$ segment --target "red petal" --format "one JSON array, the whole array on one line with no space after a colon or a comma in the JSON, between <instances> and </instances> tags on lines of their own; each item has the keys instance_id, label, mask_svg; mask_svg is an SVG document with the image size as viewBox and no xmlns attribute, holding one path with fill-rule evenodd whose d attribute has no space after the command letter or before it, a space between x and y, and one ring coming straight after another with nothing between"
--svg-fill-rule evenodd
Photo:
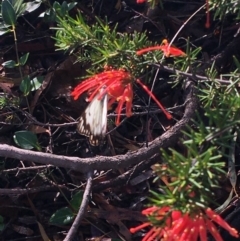
<instances>
[{"instance_id":1,"label":"red petal","mask_svg":"<svg viewBox=\"0 0 240 241\"><path fill-rule=\"evenodd\" d=\"M140 230L146 227L151 226L151 223L149 222L145 222L147 223L144 223L134 228L130 228L130 232L133 233L135 233Z\"/></svg>"},{"instance_id":2,"label":"red petal","mask_svg":"<svg viewBox=\"0 0 240 241\"><path fill-rule=\"evenodd\" d=\"M177 210L173 211L172 211L171 215L173 220L174 221L182 217L183 216L181 211Z\"/></svg>"},{"instance_id":3,"label":"red petal","mask_svg":"<svg viewBox=\"0 0 240 241\"><path fill-rule=\"evenodd\" d=\"M103 72L99 74L97 74L85 80L75 87L75 88L72 93L71 93L75 100L78 99L81 94L87 91L94 90L96 90L94 89L100 86L101 89L103 83L106 84L105 82L109 81L106 78L106 74L107 73ZM90 99L90 101L95 97L96 93Z\"/></svg>"},{"instance_id":4,"label":"red petal","mask_svg":"<svg viewBox=\"0 0 240 241\"><path fill-rule=\"evenodd\" d=\"M174 221L172 225L173 226L172 230L172 234L174 235L178 235L183 232L183 230L187 227L189 227L189 224L191 220L190 219L187 215L184 215L183 217L178 220Z\"/></svg>"},{"instance_id":5,"label":"red petal","mask_svg":"<svg viewBox=\"0 0 240 241\"><path fill-rule=\"evenodd\" d=\"M167 112L163 106L156 98L153 94L148 88L148 87L143 84L138 78L136 81L136 82L141 85L141 86L148 94L156 103L163 112L167 118L168 119L172 119L172 115L168 112Z\"/></svg>"},{"instance_id":6,"label":"red petal","mask_svg":"<svg viewBox=\"0 0 240 241\"><path fill-rule=\"evenodd\" d=\"M91 89L96 87L98 85L96 81L94 80L96 79L92 79L90 80L88 79L84 81L75 87L71 94L73 96L74 100L78 99L81 94Z\"/></svg>"},{"instance_id":7,"label":"red petal","mask_svg":"<svg viewBox=\"0 0 240 241\"><path fill-rule=\"evenodd\" d=\"M166 45L156 46L154 46L142 49L137 51L136 53L137 55L141 55L147 52L155 50L159 50L163 51L163 52L166 57L173 56L177 57L180 56L186 56L186 54L181 50L177 48L173 47L169 47L168 44L164 44Z\"/></svg>"},{"instance_id":8,"label":"red petal","mask_svg":"<svg viewBox=\"0 0 240 241\"><path fill-rule=\"evenodd\" d=\"M158 210L159 210L159 208L154 206L152 207L150 207L146 209L142 210L142 214L145 215L149 215Z\"/></svg>"},{"instance_id":9,"label":"red petal","mask_svg":"<svg viewBox=\"0 0 240 241\"><path fill-rule=\"evenodd\" d=\"M179 238L178 240L181 241L189 241L189 239L187 239L187 237L190 231L190 228L189 227L185 228L185 229L182 234Z\"/></svg>"},{"instance_id":10,"label":"red petal","mask_svg":"<svg viewBox=\"0 0 240 241\"><path fill-rule=\"evenodd\" d=\"M159 46L154 46L142 49L137 51L136 53L137 55L141 55L147 52L155 50L160 50L164 52L165 46L160 45L162 46L157 45Z\"/></svg>"},{"instance_id":11,"label":"red petal","mask_svg":"<svg viewBox=\"0 0 240 241\"><path fill-rule=\"evenodd\" d=\"M108 80L104 80L103 82L97 83L100 85L97 87L95 87L95 89L91 94L88 99L88 101L92 101L93 98L98 94L100 90L106 86L110 85L109 84L108 81L109 83L110 79L106 79ZM107 88L105 88L105 90L99 95L98 100L102 99L105 94L106 94L107 90Z\"/></svg>"},{"instance_id":12,"label":"red petal","mask_svg":"<svg viewBox=\"0 0 240 241\"><path fill-rule=\"evenodd\" d=\"M123 95L125 88L125 86L120 82L114 81L116 82L114 82L110 85L109 85L107 89L108 93L111 97L113 97L117 98Z\"/></svg>"},{"instance_id":13,"label":"red petal","mask_svg":"<svg viewBox=\"0 0 240 241\"><path fill-rule=\"evenodd\" d=\"M177 57L180 56L186 56L186 54L182 51L179 49L174 47L170 47L168 51L168 57L169 55Z\"/></svg>"},{"instance_id":14,"label":"red petal","mask_svg":"<svg viewBox=\"0 0 240 241\"><path fill-rule=\"evenodd\" d=\"M199 233L200 239L201 241L205 241L207 240L207 236L206 225L202 216L200 216L198 220L199 229Z\"/></svg>"},{"instance_id":15,"label":"red petal","mask_svg":"<svg viewBox=\"0 0 240 241\"><path fill-rule=\"evenodd\" d=\"M133 93L132 86L133 85L129 84L128 85L126 88L126 94L125 98L126 104L126 116L129 117L132 115L132 105Z\"/></svg>"},{"instance_id":16,"label":"red petal","mask_svg":"<svg viewBox=\"0 0 240 241\"><path fill-rule=\"evenodd\" d=\"M142 240L143 241L153 241L155 237L158 237L159 240L161 236L162 238L162 229L160 228L153 227L145 236Z\"/></svg>"},{"instance_id":17,"label":"red petal","mask_svg":"<svg viewBox=\"0 0 240 241\"><path fill-rule=\"evenodd\" d=\"M233 236L237 238L238 236L239 238L239 235L236 229L232 228L225 220L221 218L221 216L214 212L212 209L208 208L205 211L209 218L210 218L220 226L225 229Z\"/></svg>"},{"instance_id":18,"label":"red petal","mask_svg":"<svg viewBox=\"0 0 240 241\"><path fill-rule=\"evenodd\" d=\"M116 109L117 117L115 124L118 126L120 123L120 119L121 111L123 107L124 101L125 100L121 97L119 101L118 105Z\"/></svg>"},{"instance_id":19,"label":"red petal","mask_svg":"<svg viewBox=\"0 0 240 241\"><path fill-rule=\"evenodd\" d=\"M193 220L192 227L190 230L190 241L197 241L198 239L198 233L199 225L198 227L198 222L195 218L195 220Z\"/></svg>"},{"instance_id":20,"label":"red petal","mask_svg":"<svg viewBox=\"0 0 240 241\"><path fill-rule=\"evenodd\" d=\"M210 28L210 20L209 5L209 0L206 0L206 21L205 26L206 28Z\"/></svg>"},{"instance_id":21,"label":"red petal","mask_svg":"<svg viewBox=\"0 0 240 241\"><path fill-rule=\"evenodd\" d=\"M213 223L212 221L208 220L206 220L206 224L208 231L209 231L216 241L223 241L223 240L216 227Z\"/></svg>"}]
</instances>

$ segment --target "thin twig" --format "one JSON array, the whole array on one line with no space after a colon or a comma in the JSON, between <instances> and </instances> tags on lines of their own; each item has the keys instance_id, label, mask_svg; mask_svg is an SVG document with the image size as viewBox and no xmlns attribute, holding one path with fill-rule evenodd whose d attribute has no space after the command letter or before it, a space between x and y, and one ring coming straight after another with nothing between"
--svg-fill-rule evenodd
<instances>
[{"instance_id":1,"label":"thin twig","mask_svg":"<svg viewBox=\"0 0 240 241\"><path fill-rule=\"evenodd\" d=\"M61 188L63 190L70 191L68 192L72 191L65 186L63 185L46 185L44 186L37 187L31 188L0 188L0 195L23 195L33 193L38 193L43 191L56 190Z\"/></svg>"},{"instance_id":2,"label":"thin twig","mask_svg":"<svg viewBox=\"0 0 240 241\"><path fill-rule=\"evenodd\" d=\"M161 69L175 74L184 76L189 78L194 81L198 81L198 82L202 80L203 82L212 80L208 77L194 74L181 71L174 68L169 67L161 64L153 64L151 65ZM219 84L228 85L233 83L227 80L220 79L214 78L212 81L218 82Z\"/></svg>"},{"instance_id":3,"label":"thin twig","mask_svg":"<svg viewBox=\"0 0 240 241\"><path fill-rule=\"evenodd\" d=\"M5 173L16 172L25 171L23 172L35 170L47 169L45 168L55 167L52 165L45 165L41 166L33 166L20 168L18 167L10 169L7 169L0 171L0 174Z\"/></svg>"},{"instance_id":4,"label":"thin twig","mask_svg":"<svg viewBox=\"0 0 240 241\"><path fill-rule=\"evenodd\" d=\"M180 32L186 25L198 12L204 8L206 4L205 4L202 6L193 13L181 26L172 39L169 44L169 49L170 47Z\"/></svg>"},{"instance_id":5,"label":"thin twig","mask_svg":"<svg viewBox=\"0 0 240 241\"><path fill-rule=\"evenodd\" d=\"M74 235L75 236L80 225L80 223L84 216L85 212L87 208L90 197L91 190L92 184L93 173L91 170L87 175L87 182L86 187L84 192L83 197L79 210L75 219L67 235L64 240L65 241L70 241L74 239Z\"/></svg>"}]
</instances>

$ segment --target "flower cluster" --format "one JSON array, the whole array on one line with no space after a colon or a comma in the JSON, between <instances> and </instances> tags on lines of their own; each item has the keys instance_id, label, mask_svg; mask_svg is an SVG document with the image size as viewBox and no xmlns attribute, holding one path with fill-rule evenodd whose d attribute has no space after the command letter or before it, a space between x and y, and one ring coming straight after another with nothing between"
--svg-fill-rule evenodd
<instances>
[{"instance_id":1,"label":"flower cluster","mask_svg":"<svg viewBox=\"0 0 240 241\"><path fill-rule=\"evenodd\" d=\"M106 70L87 79L82 82L73 90L72 95L75 100L81 95L85 92L87 92L88 96L87 102L91 102L98 94L98 100L101 100L107 93L108 97L108 107L112 106L113 103L117 101L118 105L116 109L117 117L116 121L116 125L119 125L120 121L120 115L124 105L126 105L126 116L129 117L133 114L132 113L133 87L132 86L134 79L131 74L126 71L121 69L117 70L112 69L110 70ZM139 79L135 81L146 91L162 110L168 119L172 118L171 114L166 111L162 105L156 98L148 88L147 88Z\"/></svg>"},{"instance_id":2,"label":"flower cluster","mask_svg":"<svg viewBox=\"0 0 240 241\"><path fill-rule=\"evenodd\" d=\"M117 117L116 124L118 125L120 121L120 114L124 103L126 103L126 114L128 117L132 115L132 104L133 92L131 83L132 81L132 76L127 72L123 70L108 70L101 73L95 75L87 79L81 83L73 90L72 95L76 101L84 92L87 92L89 96L87 100L89 103L93 100L96 95L98 95L101 89L104 88L104 91L102 91L98 98L100 100L104 97L107 93L109 97L108 100L108 106L110 107L115 101L119 101L117 109L118 119Z\"/></svg>"},{"instance_id":3,"label":"flower cluster","mask_svg":"<svg viewBox=\"0 0 240 241\"><path fill-rule=\"evenodd\" d=\"M143 224L137 227L129 229L132 234L142 229L148 227L152 227L141 241L152 241L156 239L164 241L197 241L199 237L201 241L207 241L207 232L209 232L216 241L223 241L214 222L229 232L233 237L239 237L238 233L235 229L228 225L226 221L222 219L219 215L209 208L207 208L204 212L200 210L196 213L191 215L187 213L185 215L180 211L172 210L168 207L164 207L160 208L155 206L142 210L142 214L146 215L152 218L157 221L165 221L165 226L161 226L154 225L150 222L143 223Z\"/></svg>"}]
</instances>

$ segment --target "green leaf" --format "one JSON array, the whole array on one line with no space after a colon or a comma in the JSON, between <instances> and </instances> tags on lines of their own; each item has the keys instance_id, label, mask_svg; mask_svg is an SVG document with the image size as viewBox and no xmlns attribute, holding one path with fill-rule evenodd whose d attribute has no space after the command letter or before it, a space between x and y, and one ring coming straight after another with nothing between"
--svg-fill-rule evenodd
<instances>
[{"instance_id":1,"label":"green leaf","mask_svg":"<svg viewBox=\"0 0 240 241\"><path fill-rule=\"evenodd\" d=\"M41 146L39 145L37 137L34 133L29 131L24 130L22 131L15 132L14 136L13 137L15 143L19 146L24 149L28 149L29 150L35 148L40 151L41 150Z\"/></svg>"},{"instance_id":2,"label":"green leaf","mask_svg":"<svg viewBox=\"0 0 240 241\"><path fill-rule=\"evenodd\" d=\"M61 4L60 6L59 2L55 1L53 5L53 8L57 14L61 14Z\"/></svg>"},{"instance_id":3,"label":"green leaf","mask_svg":"<svg viewBox=\"0 0 240 241\"><path fill-rule=\"evenodd\" d=\"M14 60L11 60L7 61L1 64L5 67L8 68L13 68L17 66L16 62Z\"/></svg>"},{"instance_id":4,"label":"green leaf","mask_svg":"<svg viewBox=\"0 0 240 241\"><path fill-rule=\"evenodd\" d=\"M9 0L12 5L14 10L15 10L15 13L17 17L21 15L25 12L26 7L26 3L23 3L23 0Z\"/></svg>"},{"instance_id":5,"label":"green leaf","mask_svg":"<svg viewBox=\"0 0 240 241\"><path fill-rule=\"evenodd\" d=\"M239 71L240 69L240 63L238 59L237 60L236 56L233 56L233 59L235 64L238 69Z\"/></svg>"},{"instance_id":6,"label":"green leaf","mask_svg":"<svg viewBox=\"0 0 240 241\"><path fill-rule=\"evenodd\" d=\"M8 29L1 29L0 32L0 36L5 34L11 31Z\"/></svg>"},{"instance_id":7,"label":"green leaf","mask_svg":"<svg viewBox=\"0 0 240 241\"><path fill-rule=\"evenodd\" d=\"M31 89L31 91L34 91L40 88L42 84L44 77L42 76L38 76L34 78L30 81Z\"/></svg>"},{"instance_id":8,"label":"green leaf","mask_svg":"<svg viewBox=\"0 0 240 241\"><path fill-rule=\"evenodd\" d=\"M5 29L11 25L9 25L5 24L2 20L0 16L0 29Z\"/></svg>"},{"instance_id":9,"label":"green leaf","mask_svg":"<svg viewBox=\"0 0 240 241\"><path fill-rule=\"evenodd\" d=\"M26 3L26 7L25 11L30 13L31 12L35 11L38 7L39 8L42 2L42 0L33 2L28 2Z\"/></svg>"},{"instance_id":10,"label":"green leaf","mask_svg":"<svg viewBox=\"0 0 240 241\"><path fill-rule=\"evenodd\" d=\"M56 18L56 12L52 9L47 9L44 14L39 15L44 17L44 21L47 22L55 22Z\"/></svg>"},{"instance_id":11,"label":"green leaf","mask_svg":"<svg viewBox=\"0 0 240 241\"><path fill-rule=\"evenodd\" d=\"M2 7L1 11L3 20L5 23L6 24L13 26L17 25L16 24L16 14L14 9L12 5L8 0L4 0L2 3Z\"/></svg>"},{"instance_id":12,"label":"green leaf","mask_svg":"<svg viewBox=\"0 0 240 241\"><path fill-rule=\"evenodd\" d=\"M12 30L8 29L9 25L7 25L3 22L0 22L0 36L7 33L11 31Z\"/></svg>"},{"instance_id":13,"label":"green leaf","mask_svg":"<svg viewBox=\"0 0 240 241\"><path fill-rule=\"evenodd\" d=\"M25 65L28 59L29 55L29 53L27 53L21 57L19 61L20 61L20 65L23 65L21 66Z\"/></svg>"},{"instance_id":14,"label":"green leaf","mask_svg":"<svg viewBox=\"0 0 240 241\"><path fill-rule=\"evenodd\" d=\"M68 11L69 11L78 4L76 3L78 2L71 2L73 3L69 3L68 6Z\"/></svg>"},{"instance_id":15,"label":"green leaf","mask_svg":"<svg viewBox=\"0 0 240 241\"><path fill-rule=\"evenodd\" d=\"M62 208L56 211L50 218L49 222L50 224L59 225L65 225L71 223L74 218L74 215L71 209L67 207L63 207L65 208Z\"/></svg>"},{"instance_id":16,"label":"green leaf","mask_svg":"<svg viewBox=\"0 0 240 241\"><path fill-rule=\"evenodd\" d=\"M22 81L19 87L22 92L23 92L24 96L27 96L30 92L32 88L31 83L30 77L29 76L25 76Z\"/></svg>"},{"instance_id":17,"label":"green leaf","mask_svg":"<svg viewBox=\"0 0 240 241\"><path fill-rule=\"evenodd\" d=\"M31 80L29 76L25 76L21 83L19 89L23 92L24 96L26 96L32 91L34 91L40 88L42 84L44 77L42 76L38 76L34 78Z\"/></svg>"},{"instance_id":18,"label":"green leaf","mask_svg":"<svg viewBox=\"0 0 240 241\"><path fill-rule=\"evenodd\" d=\"M63 19L66 16L67 12L73 8L77 3L72 3L68 4L66 3L68 2L64 1L61 6L59 3L60 2L55 1L53 5L53 8L57 14L57 15L62 17Z\"/></svg>"},{"instance_id":19,"label":"green leaf","mask_svg":"<svg viewBox=\"0 0 240 241\"><path fill-rule=\"evenodd\" d=\"M67 13L68 9L68 5L66 1L65 0L62 4L61 9L61 16L63 16L64 17Z\"/></svg>"},{"instance_id":20,"label":"green leaf","mask_svg":"<svg viewBox=\"0 0 240 241\"><path fill-rule=\"evenodd\" d=\"M77 211L78 209L79 211L79 208L82 202L83 195L83 191L80 191L75 194L73 196L70 202L71 205L73 209Z\"/></svg>"}]
</instances>

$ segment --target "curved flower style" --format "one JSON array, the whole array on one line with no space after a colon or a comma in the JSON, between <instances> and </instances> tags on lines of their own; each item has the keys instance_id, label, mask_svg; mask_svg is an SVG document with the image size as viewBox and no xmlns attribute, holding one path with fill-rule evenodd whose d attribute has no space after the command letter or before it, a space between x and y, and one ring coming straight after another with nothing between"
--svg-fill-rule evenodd
<instances>
[{"instance_id":1,"label":"curved flower style","mask_svg":"<svg viewBox=\"0 0 240 241\"><path fill-rule=\"evenodd\" d=\"M157 221L163 220L168 215L170 211L171 213L165 221L166 224L165 227L160 227L154 226L151 222L147 222L137 227L129 229L132 234L146 227L152 226L152 227L142 240L143 241L154 241L155 239L165 241L196 241L198 240L203 241L207 241L207 232L209 232L216 241L223 241L223 240L216 227L214 222L220 226L228 231L231 235L235 237L239 237L237 230L228 225L228 223L224 220L216 213L212 209L208 208L205 211L205 213L201 211L198 213L191 215L187 213L185 214L181 213L181 211L171 211L169 207L165 207L161 208L153 206L149 208L142 211L142 214L153 217Z\"/></svg>"},{"instance_id":2,"label":"curved flower style","mask_svg":"<svg viewBox=\"0 0 240 241\"><path fill-rule=\"evenodd\" d=\"M133 91L132 84L134 80L130 73L123 70L115 70L107 70L91 77L87 79L82 82L73 90L72 95L75 100L79 98L79 96L86 92L88 93L88 97L87 101L90 102L94 99L94 97L98 96L98 100L101 100L107 93L108 97L108 107L110 107L113 103L117 101L118 105L116 109L117 116L116 121L116 125L119 125L120 121L120 117L121 111L125 103L126 106L126 116L129 117L132 115L132 109ZM171 114L166 111L162 105L145 85L138 79L136 82L141 85L144 90L148 93L161 109L168 119L172 118Z\"/></svg>"},{"instance_id":3,"label":"curved flower style","mask_svg":"<svg viewBox=\"0 0 240 241\"><path fill-rule=\"evenodd\" d=\"M136 53L137 55L141 55L147 52L155 50L159 50L163 51L164 55L167 57L173 56L175 57L182 56L186 56L186 54L181 50L177 48L171 46L170 47L168 42L165 38L162 42L162 45L158 46L154 46L142 49L137 51Z\"/></svg>"}]
</instances>

